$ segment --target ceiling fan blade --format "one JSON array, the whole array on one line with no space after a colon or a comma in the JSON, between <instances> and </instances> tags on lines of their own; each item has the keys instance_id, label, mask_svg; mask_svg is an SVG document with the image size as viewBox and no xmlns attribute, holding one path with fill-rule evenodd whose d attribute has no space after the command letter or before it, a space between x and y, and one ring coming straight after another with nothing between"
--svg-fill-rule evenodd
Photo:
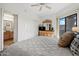
<instances>
[{"instance_id":1,"label":"ceiling fan blade","mask_svg":"<svg viewBox=\"0 0 79 59\"><path fill-rule=\"evenodd\" d=\"M40 12L42 9L42 5L39 10Z\"/></svg>"},{"instance_id":2,"label":"ceiling fan blade","mask_svg":"<svg viewBox=\"0 0 79 59\"><path fill-rule=\"evenodd\" d=\"M46 8L50 9L52 8L46 5Z\"/></svg>"},{"instance_id":3,"label":"ceiling fan blade","mask_svg":"<svg viewBox=\"0 0 79 59\"><path fill-rule=\"evenodd\" d=\"M33 7L34 6L39 6L39 4L30 5Z\"/></svg>"}]
</instances>

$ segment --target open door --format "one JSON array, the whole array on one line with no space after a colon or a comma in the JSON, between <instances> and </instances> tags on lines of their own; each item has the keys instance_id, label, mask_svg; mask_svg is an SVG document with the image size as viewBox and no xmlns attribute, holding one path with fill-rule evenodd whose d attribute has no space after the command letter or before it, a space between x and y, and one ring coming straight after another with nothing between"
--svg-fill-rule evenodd
<instances>
[{"instance_id":1,"label":"open door","mask_svg":"<svg viewBox=\"0 0 79 59\"><path fill-rule=\"evenodd\" d=\"M4 43L4 47L7 47L14 43L14 15L6 13L4 13L3 24L4 32L3 30L4 36L4 41L3 39Z\"/></svg>"}]
</instances>

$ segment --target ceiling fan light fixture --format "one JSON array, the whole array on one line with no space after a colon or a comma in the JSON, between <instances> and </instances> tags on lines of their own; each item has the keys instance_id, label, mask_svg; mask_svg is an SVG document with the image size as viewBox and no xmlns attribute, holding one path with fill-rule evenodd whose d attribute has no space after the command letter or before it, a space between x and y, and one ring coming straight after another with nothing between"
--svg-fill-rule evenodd
<instances>
[{"instance_id":1,"label":"ceiling fan light fixture","mask_svg":"<svg viewBox=\"0 0 79 59\"><path fill-rule=\"evenodd\" d=\"M40 3L40 5L45 5L45 3Z\"/></svg>"},{"instance_id":2,"label":"ceiling fan light fixture","mask_svg":"<svg viewBox=\"0 0 79 59\"><path fill-rule=\"evenodd\" d=\"M45 3L39 3L37 4L31 5L33 8L35 6L39 6L40 7L39 11L41 11L43 7L50 9L52 8Z\"/></svg>"}]
</instances>

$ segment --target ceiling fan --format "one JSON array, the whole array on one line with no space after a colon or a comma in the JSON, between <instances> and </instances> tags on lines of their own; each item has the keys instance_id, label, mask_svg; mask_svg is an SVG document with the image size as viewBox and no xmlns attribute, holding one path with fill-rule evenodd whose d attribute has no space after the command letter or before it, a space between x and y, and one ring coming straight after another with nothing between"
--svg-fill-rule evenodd
<instances>
[{"instance_id":1,"label":"ceiling fan","mask_svg":"<svg viewBox=\"0 0 79 59\"><path fill-rule=\"evenodd\" d=\"M41 11L43 7L50 9L52 8L45 3L38 3L30 6L32 7L39 6L39 8L40 6L39 11Z\"/></svg>"}]
</instances>

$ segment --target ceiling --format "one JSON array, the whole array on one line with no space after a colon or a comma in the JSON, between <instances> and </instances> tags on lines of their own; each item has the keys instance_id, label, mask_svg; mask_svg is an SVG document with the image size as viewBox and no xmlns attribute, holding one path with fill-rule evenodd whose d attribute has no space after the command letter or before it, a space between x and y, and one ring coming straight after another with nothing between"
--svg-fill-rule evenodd
<instances>
[{"instance_id":1,"label":"ceiling","mask_svg":"<svg viewBox=\"0 0 79 59\"><path fill-rule=\"evenodd\" d=\"M79 4L77 5L78 4L66 3L45 3L53 9L48 9L44 7L43 8L40 12L39 10L39 6L33 7L30 6L35 4L37 3L0 3L0 7L4 8L5 10L10 11L14 13L19 14L31 16L38 15L36 16L44 17L48 16L49 17L48 15L52 15L58 13L58 12L62 13L59 11L63 10L66 10L68 8L69 9L73 7L74 6L79 6ZM64 12L65 12L66 11L64 11Z\"/></svg>"},{"instance_id":2,"label":"ceiling","mask_svg":"<svg viewBox=\"0 0 79 59\"><path fill-rule=\"evenodd\" d=\"M68 6L69 5L71 4L69 3L48 3L46 4L52 8L51 10L50 8L50 10L44 7L43 8L40 12L39 10L39 6L33 7L30 6L34 4L35 3L3 3L5 4L0 4L1 5L3 5L1 6L5 8L6 6L6 9L10 9L13 10L24 13L31 12L39 14L44 14L48 13L46 14L55 13Z\"/></svg>"},{"instance_id":3,"label":"ceiling","mask_svg":"<svg viewBox=\"0 0 79 59\"><path fill-rule=\"evenodd\" d=\"M46 13L44 14L49 13L55 13L59 11L65 7L71 4L67 3L63 4L65 3L48 3L46 4L52 8L50 9L45 8L44 6L40 12L39 9L40 7L39 6L31 7L29 6L31 5L35 5L33 4L28 4L28 10L36 13L40 13L38 14L43 13L43 14Z\"/></svg>"}]
</instances>

